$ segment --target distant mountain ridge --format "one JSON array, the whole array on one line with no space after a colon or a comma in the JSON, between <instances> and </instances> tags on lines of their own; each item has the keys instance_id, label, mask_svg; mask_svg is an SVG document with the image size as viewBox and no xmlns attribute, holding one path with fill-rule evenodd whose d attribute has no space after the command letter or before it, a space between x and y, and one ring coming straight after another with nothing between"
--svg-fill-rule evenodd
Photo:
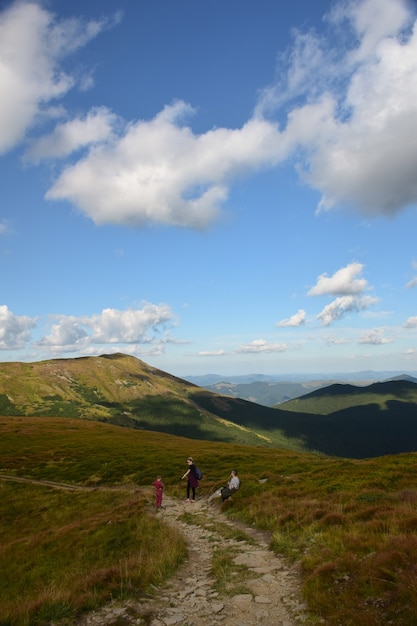
<instances>
[{"instance_id":1,"label":"distant mountain ridge","mask_svg":"<svg viewBox=\"0 0 417 626\"><path fill-rule=\"evenodd\" d=\"M393 401L416 404L413 412L417 421L417 380L409 377L406 379L391 379L386 381L374 383L364 387L338 383L327 386L279 405L279 409L297 412L307 412L311 414L324 415L334 414L334 412L361 406L375 404L385 410L389 409L389 403Z\"/></svg>"},{"instance_id":2,"label":"distant mountain ridge","mask_svg":"<svg viewBox=\"0 0 417 626\"><path fill-rule=\"evenodd\" d=\"M264 381L262 376L262 380L254 380L250 382L235 382L241 377L236 377L234 382L219 381L212 384L199 384L206 389L214 393L220 393L231 397L244 399L253 402L266 406L276 406L282 403L305 395L316 389L327 387L333 384L355 384L355 386L368 386L376 382L380 382L385 379L363 379L358 372L358 380L341 380L337 377L330 379L309 379L301 382L281 381ZM401 374L386 380L408 380L412 382L417 382L417 379L407 374ZM256 374L241 379L249 379L256 378Z\"/></svg>"},{"instance_id":3,"label":"distant mountain ridge","mask_svg":"<svg viewBox=\"0 0 417 626\"><path fill-rule=\"evenodd\" d=\"M213 392L157 369L133 357L121 354L26 363L0 363L0 415L74 418L101 421L125 427L167 433L194 439L323 453L327 455L361 458L417 451L417 384L411 381L393 380L364 387L336 384L321 388L274 408Z\"/></svg>"},{"instance_id":4,"label":"distant mountain ridge","mask_svg":"<svg viewBox=\"0 0 417 626\"><path fill-rule=\"evenodd\" d=\"M328 381L334 381L350 383L361 382L371 383L394 378L402 379L409 376L414 377L417 381L417 371L394 371L390 370L384 371L365 370L354 372L341 372L323 373L319 372L307 374L303 373L269 374L268 375L255 373L246 375L221 375L217 374L193 375L187 375L182 378L196 385L204 387L214 385L218 383L243 384L248 384L256 382L293 382Z\"/></svg>"},{"instance_id":5,"label":"distant mountain ridge","mask_svg":"<svg viewBox=\"0 0 417 626\"><path fill-rule=\"evenodd\" d=\"M206 385L205 389L214 393L218 393L235 398L239 398L262 405L271 407L292 399L303 395L323 386L327 386L331 382L313 381L303 383L287 382L268 382L256 381L258 382L244 383L240 384L224 382L219 382L212 385Z\"/></svg>"}]
</instances>

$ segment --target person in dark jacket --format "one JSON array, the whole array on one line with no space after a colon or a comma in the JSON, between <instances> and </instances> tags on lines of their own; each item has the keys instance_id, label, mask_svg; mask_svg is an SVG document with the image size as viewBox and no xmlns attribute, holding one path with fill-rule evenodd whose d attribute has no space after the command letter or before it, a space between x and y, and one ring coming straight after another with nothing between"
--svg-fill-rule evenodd
<instances>
[{"instance_id":1,"label":"person in dark jacket","mask_svg":"<svg viewBox=\"0 0 417 626\"><path fill-rule=\"evenodd\" d=\"M196 472L194 462L192 457L188 457L187 460L188 468L182 477L182 480L187 478L187 487L186 491L187 495L186 502L195 503L195 491L199 484L199 482L196 476ZM192 496L190 500L190 495Z\"/></svg>"}]
</instances>

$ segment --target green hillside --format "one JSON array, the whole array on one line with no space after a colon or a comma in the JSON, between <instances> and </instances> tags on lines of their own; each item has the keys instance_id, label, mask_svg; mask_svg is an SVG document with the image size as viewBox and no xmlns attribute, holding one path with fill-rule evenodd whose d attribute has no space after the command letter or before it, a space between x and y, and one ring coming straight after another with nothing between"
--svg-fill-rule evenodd
<instances>
[{"instance_id":1,"label":"green hillside","mask_svg":"<svg viewBox=\"0 0 417 626\"><path fill-rule=\"evenodd\" d=\"M154 368L131 356L117 354L71 359L61 359L32 363L0 363L0 415L75 418L98 421L130 428L161 432L194 439L323 453L327 455L351 458L365 458L417 450L417 383L399 380L359 387L348 385L332 385L273 408L214 393Z\"/></svg>"},{"instance_id":2,"label":"green hillside","mask_svg":"<svg viewBox=\"0 0 417 626\"><path fill-rule=\"evenodd\" d=\"M294 433L303 432L306 449L317 450L329 455L356 458L365 458L405 452L413 452L417 450L417 384L409 381L398 380L373 384L367 387L337 384L313 392L304 396L279 405L279 410L288 412L287 427L284 431L289 438ZM281 424L285 420L281 416Z\"/></svg>"},{"instance_id":3,"label":"green hillside","mask_svg":"<svg viewBox=\"0 0 417 626\"><path fill-rule=\"evenodd\" d=\"M276 420L277 412L273 409L208 392L190 383L148 365L139 359L121 354L70 359L59 359L33 363L0 363L0 415L59 417L96 420L122 426L169 433L201 440L219 441L274 447L279 446L303 450L304 446L302 439L289 440Z\"/></svg>"},{"instance_id":4,"label":"green hillside","mask_svg":"<svg viewBox=\"0 0 417 626\"><path fill-rule=\"evenodd\" d=\"M417 609L417 514L417 454L407 454L363 460L328 458L313 454L190 439L141 430L133 430L89 420L8 416L0 418L0 566L2 573L0 596L1 626L66 626L77 623L84 611L93 611L112 599L121 601L161 593L164 583L187 557L183 538L154 513L151 483L157 473L162 473L170 498L184 498L184 483L180 480L188 454L192 454L205 473L197 494L203 499L221 485L233 467L238 467L243 485L232 501L217 505L233 520L270 533L270 547L301 572L304 598L313 624L370 626L379 625L414 626ZM59 489L36 481L58 481ZM35 481L31 483L13 482L11 478Z\"/></svg>"},{"instance_id":5,"label":"green hillside","mask_svg":"<svg viewBox=\"0 0 417 626\"><path fill-rule=\"evenodd\" d=\"M360 387L349 384L334 384L280 404L279 408L283 410L313 414L328 415L336 412L361 406L375 406L382 410L390 410L392 403L398 402L417 407L417 384L409 380L401 379L375 383L368 386Z\"/></svg>"}]
</instances>

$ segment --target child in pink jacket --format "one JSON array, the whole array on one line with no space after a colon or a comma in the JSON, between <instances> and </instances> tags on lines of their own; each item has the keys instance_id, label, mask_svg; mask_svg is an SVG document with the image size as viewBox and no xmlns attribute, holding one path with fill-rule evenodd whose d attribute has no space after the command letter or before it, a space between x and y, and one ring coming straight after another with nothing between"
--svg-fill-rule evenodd
<instances>
[{"instance_id":1,"label":"child in pink jacket","mask_svg":"<svg viewBox=\"0 0 417 626\"><path fill-rule=\"evenodd\" d=\"M164 483L163 483L160 475L158 475L156 479L152 484L155 490L155 505L157 510L158 510L163 507L162 506L162 498L164 487Z\"/></svg>"}]
</instances>

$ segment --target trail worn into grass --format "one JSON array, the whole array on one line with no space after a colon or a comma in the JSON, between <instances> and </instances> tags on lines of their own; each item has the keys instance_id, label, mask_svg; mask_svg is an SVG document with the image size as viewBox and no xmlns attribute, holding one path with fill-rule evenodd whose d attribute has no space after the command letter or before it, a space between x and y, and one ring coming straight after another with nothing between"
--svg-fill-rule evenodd
<instances>
[{"instance_id":1,"label":"trail worn into grass","mask_svg":"<svg viewBox=\"0 0 417 626\"><path fill-rule=\"evenodd\" d=\"M110 606L88 615L77 626L96 626L134 624L142 626L212 626L218 624L229 626L295 626L305 621L305 607L301 602L299 573L296 567L290 569L285 561L268 550L268 538L254 529L243 527L228 520L221 512L218 502L209 503L205 498L192 504L164 497L163 507L157 514L166 523L176 527L182 532L188 544L189 556L186 562L169 582L163 588L154 588L154 593L143 601ZM225 574L225 578L219 588L218 577ZM217 562L217 571L215 577L213 567Z\"/></svg>"},{"instance_id":2,"label":"trail worn into grass","mask_svg":"<svg viewBox=\"0 0 417 626\"><path fill-rule=\"evenodd\" d=\"M218 624L229 626L295 626L308 622L306 608L301 599L299 572L297 566L289 567L286 561L269 550L269 539L266 534L228 519L221 511L219 501L202 498L193 503L171 498L165 495L162 509L155 513L163 522L180 530L188 544L188 559L165 586L153 589L153 593L139 600L113 603L84 616L72 626L214 626ZM60 489L86 490L91 488L62 483L22 478L0 474L0 479L38 484ZM153 509L153 494L148 506Z\"/></svg>"}]
</instances>

